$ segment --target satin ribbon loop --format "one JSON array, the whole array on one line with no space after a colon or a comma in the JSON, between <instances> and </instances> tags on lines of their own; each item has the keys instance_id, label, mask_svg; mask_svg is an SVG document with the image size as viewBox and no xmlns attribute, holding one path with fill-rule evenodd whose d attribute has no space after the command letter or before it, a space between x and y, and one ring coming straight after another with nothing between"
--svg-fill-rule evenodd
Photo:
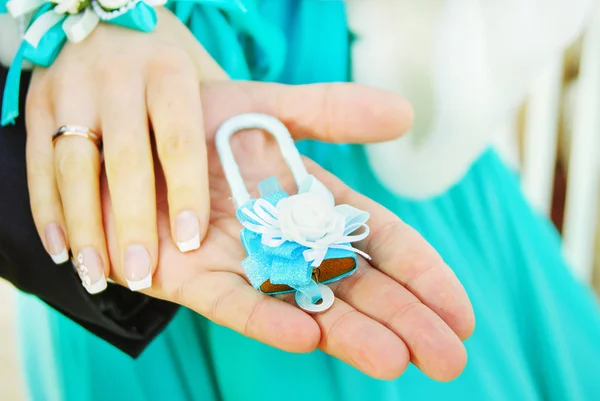
<instances>
[{"instance_id":1,"label":"satin ribbon loop","mask_svg":"<svg viewBox=\"0 0 600 401\"><path fill-rule=\"evenodd\" d=\"M14 18L18 18L26 15L33 12L41 7L45 4L47 0L11 0L6 3L6 8L8 13Z\"/></svg>"},{"instance_id":2,"label":"satin ribbon loop","mask_svg":"<svg viewBox=\"0 0 600 401\"><path fill-rule=\"evenodd\" d=\"M64 20L62 27L67 37L71 42L76 43L81 42L91 34L100 21L99 18L91 9L87 8L82 14L68 17Z\"/></svg>"},{"instance_id":3,"label":"satin ribbon loop","mask_svg":"<svg viewBox=\"0 0 600 401\"><path fill-rule=\"evenodd\" d=\"M23 40L30 44L35 49L37 49L40 42L46 33L56 25L63 21L66 17L63 15L55 13L53 9L45 12L35 19L26 32L23 38Z\"/></svg>"}]
</instances>

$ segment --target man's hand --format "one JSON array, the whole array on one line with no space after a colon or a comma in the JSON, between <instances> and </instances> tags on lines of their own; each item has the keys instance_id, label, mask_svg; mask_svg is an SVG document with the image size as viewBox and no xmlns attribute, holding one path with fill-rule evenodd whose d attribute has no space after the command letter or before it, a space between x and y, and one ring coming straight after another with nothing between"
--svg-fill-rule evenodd
<instances>
[{"instance_id":1,"label":"man's hand","mask_svg":"<svg viewBox=\"0 0 600 401\"><path fill-rule=\"evenodd\" d=\"M171 235L165 182L157 170L157 189L159 248L159 262L152 287L144 291L149 295L181 304L220 324L275 347L292 352L309 352L317 347L374 377L392 379L401 375L410 360L433 379L452 380L463 370L467 355L461 342L475 329L473 312L465 291L451 270L438 255L418 234L385 208L355 192L311 161L306 159L307 168L332 191L337 203L347 203L370 213L371 235L358 246L373 257L370 263L361 258L358 271L352 276L330 285L337 297L332 308L321 314L310 315L293 305L293 297L276 298L261 294L246 282L240 263L245 256L239 237L241 226L235 216L231 195L215 150L214 136L219 125L227 118L246 112L259 112L274 115L286 124L296 139L311 138L325 141L362 143L393 139L405 131L411 123L412 110L405 100L387 92L351 84L334 84L291 86L261 83L227 81L202 84L201 90L207 151L210 194L210 216L207 234L199 250L186 254L178 252ZM233 140L233 149L250 193L256 194L258 182L276 174L290 194L297 190L273 140L260 131L238 133ZM114 265L112 279L125 284L120 263L116 230L108 187L104 178L102 189L105 224L110 257ZM184 157L190 156L188 147L182 146L175 149Z\"/></svg>"}]
</instances>

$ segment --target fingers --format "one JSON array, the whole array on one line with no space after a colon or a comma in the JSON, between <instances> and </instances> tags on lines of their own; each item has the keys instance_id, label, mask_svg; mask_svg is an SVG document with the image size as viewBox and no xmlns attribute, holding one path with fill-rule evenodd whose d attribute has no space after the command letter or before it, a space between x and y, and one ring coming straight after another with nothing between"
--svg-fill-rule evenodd
<instances>
[{"instance_id":1,"label":"fingers","mask_svg":"<svg viewBox=\"0 0 600 401\"><path fill-rule=\"evenodd\" d=\"M466 361L466 351L461 341L445 322L408 290L389 277L375 269L371 268L366 262L362 261L358 271L353 275L332 285L338 298L343 300L360 312L370 317L389 329L404 341L410 352L412 362L428 376L438 381L448 381L457 377L465 367Z\"/></svg>"},{"instance_id":2,"label":"fingers","mask_svg":"<svg viewBox=\"0 0 600 401\"><path fill-rule=\"evenodd\" d=\"M370 213L368 224L371 232L368 238L364 240L361 248L372 257L371 265L403 285L423 303L443 319L454 332L463 340L472 334L475 324L475 319L472 307L466 292L454 273L431 246L413 229L404 223L394 214L375 202L351 190L335 177L317 166L312 162L308 162L309 170L319 178L333 193L337 204L348 204Z\"/></svg>"},{"instance_id":3,"label":"fingers","mask_svg":"<svg viewBox=\"0 0 600 401\"><path fill-rule=\"evenodd\" d=\"M107 288L108 262L103 231L103 226L100 214L101 207L100 202L99 179L100 171L100 153L95 144L87 139L79 137L64 137L55 144L55 170L62 201L64 207L67 229L77 268L84 286L89 293L94 294L102 291Z\"/></svg>"},{"instance_id":4,"label":"fingers","mask_svg":"<svg viewBox=\"0 0 600 401\"><path fill-rule=\"evenodd\" d=\"M68 245L61 201L54 173L54 154L51 141L51 133L56 129L46 93L33 89L29 92L26 104L27 110L25 114L27 121L27 136L26 155L28 184L32 213L38 232L46 250L56 264L62 264L69 260ZM32 82L32 88L36 88L36 76L35 73Z\"/></svg>"},{"instance_id":5,"label":"fingers","mask_svg":"<svg viewBox=\"0 0 600 401\"><path fill-rule=\"evenodd\" d=\"M101 97L100 107L104 140L104 152L106 171L111 197L119 249L119 259L116 264L123 272L130 289L136 291L151 287L153 275L158 257L158 246L156 216L155 181L144 95L144 85L140 76L133 74L124 74L120 71L108 79Z\"/></svg>"},{"instance_id":6,"label":"fingers","mask_svg":"<svg viewBox=\"0 0 600 401\"><path fill-rule=\"evenodd\" d=\"M408 130L412 122L413 112L409 103L401 97L386 91L356 84L343 83L304 85L296 86L250 82L233 81L202 83L203 110L206 117L207 132L214 133L224 120L236 114L251 112L258 112L272 115L283 121L297 139L309 138L330 142L363 143L390 140L398 137Z\"/></svg>"},{"instance_id":7,"label":"fingers","mask_svg":"<svg viewBox=\"0 0 600 401\"><path fill-rule=\"evenodd\" d=\"M336 299L332 307L324 313L314 315L315 321L319 324L322 333L319 348L325 352L355 367L371 377L388 380L397 379L405 370L409 361L409 353L404 343L394 333L340 299Z\"/></svg>"},{"instance_id":8,"label":"fingers","mask_svg":"<svg viewBox=\"0 0 600 401\"><path fill-rule=\"evenodd\" d=\"M412 228L402 222L390 212L379 206L379 211L375 207L376 203L365 197L361 197L361 201L355 200L353 205L364 210L377 210L371 217L369 224L372 235L364 241L363 250L373 257L371 264L403 285L443 319L463 341L473 333L475 325L474 313L469 299L462 285L450 268L427 242Z\"/></svg>"},{"instance_id":9,"label":"fingers","mask_svg":"<svg viewBox=\"0 0 600 401\"><path fill-rule=\"evenodd\" d=\"M94 142L83 137L63 136L56 141L54 148L54 170L64 212L69 241L83 285L88 292L93 294L103 291L107 285L106 277L110 273L104 234L100 200L100 185L99 181L101 162L100 150ZM54 101L55 120L58 126L67 125L79 125L98 132L94 100L85 89L68 82L63 85L62 90ZM48 139L52 133L48 132L44 134Z\"/></svg>"},{"instance_id":10,"label":"fingers","mask_svg":"<svg viewBox=\"0 0 600 401\"><path fill-rule=\"evenodd\" d=\"M218 324L224 325L246 336L283 350L290 352L309 352L314 350L319 342L320 334L318 327L310 316L293 306L260 293L250 286L243 278L236 274L225 272L210 272L197 275L186 283L180 291L181 297L177 301L201 314Z\"/></svg>"},{"instance_id":11,"label":"fingers","mask_svg":"<svg viewBox=\"0 0 600 401\"><path fill-rule=\"evenodd\" d=\"M319 345L319 349L355 367L371 377L387 380L397 379L406 369L410 360L410 353L404 341L394 332L344 300L337 297L337 285L348 278L330 285L336 294L336 298L331 308L324 312L311 315L319 325L321 332L321 339ZM297 308L293 293L278 297ZM366 294L368 298L374 294Z\"/></svg>"},{"instance_id":12,"label":"fingers","mask_svg":"<svg viewBox=\"0 0 600 401\"><path fill-rule=\"evenodd\" d=\"M180 251L186 252L198 249L208 227L210 209L207 164L207 156L200 99L197 82L192 64L187 68L184 62L173 63L172 59L166 67L155 68L155 75L151 78L147 88L147 98L148 108L154 132L158 154L167 184L169 212L171 220L171 234Z\"/></svg>"}]
</instances>

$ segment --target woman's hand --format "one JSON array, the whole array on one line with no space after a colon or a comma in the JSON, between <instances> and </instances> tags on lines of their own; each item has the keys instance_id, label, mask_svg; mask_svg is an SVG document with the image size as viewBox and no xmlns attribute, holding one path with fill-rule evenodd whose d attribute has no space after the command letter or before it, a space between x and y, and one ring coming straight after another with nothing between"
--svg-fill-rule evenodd
<instances>
[{"instance_id":1,"label":"woman's hand","mask_svg":"<svg viewBox=\"0 0 600 401\"><path fill-rule=\"evenodd\" d=\"M332 307L324 313L310 316L293 304L293 296L284 297L285 301L261 294L247 283L240 263L245 256L239 237L241 226L236 218L230 192L215 149L214 136L218 126L227 118L246 112L260 112L274 115L287 125L296 139L310 138L332 142L370 142L395 138L407 129L411 120L410 106L401 98L386 92L351 84L335 84L294 86L246 82L204 83L201 88L207 145L211 211L207 235L200 250L182 255L170 239L168 198L164 183L158 173L157 189L160 257L152 288L143 291L147 294L187 306L215 322L270 345L293 352L308 352L316 347L355 366L367 374L378 378L391 379L401 375L410 360L432 378L445 381L456 377L466 364L466 353L461 341L470 335L474 326L473 312L465 292L451 270L418 234L385 208L351 190L310 160L305 160L308 169L333 192L337 203L347 203L370 213L371 236L358 246L373 257L371 263L361 259L356 274L331 285L337 298ZM297 191L290 172L281 157L279 149L269 135L254 131L234 135L232 146L249 191L256 195L258 182L277 174L289 194ZM111 260L115 261L114 280L125 283L120 264L117 221L109 189L104 184L102 194Z\"/></svg>"},{"instance_id":2,"label":"woman's hand","mask_svg":"<svg viewBox=\"0 0 600 401\"><path fill-rule=\"evenodd\" d=\"M197 249L207 230L209 219L209 204L206 147L199 89L199 81L226 79L225 75L178 20L165 9L158 9L159 23L154 33L143 33L102 23L82 44L67 44L50 69L35 71L27 100L27 168L32 209L37 228L48 252L58 264L68 260L68 247L85 268L80 269L85 287L91 294L103 290L110 272L101 213L100 188L101 155L92 141L79 137L61 137L53 148L51 136L58 127L68 124L87 127L102 136L105 164L112 201L118 241L118 263L131 290L149 288L158 258L158 247L154 169L151 140L155 141L160 166L166 178L172 238L182 252Z\"/></svg>"}]
</instances>

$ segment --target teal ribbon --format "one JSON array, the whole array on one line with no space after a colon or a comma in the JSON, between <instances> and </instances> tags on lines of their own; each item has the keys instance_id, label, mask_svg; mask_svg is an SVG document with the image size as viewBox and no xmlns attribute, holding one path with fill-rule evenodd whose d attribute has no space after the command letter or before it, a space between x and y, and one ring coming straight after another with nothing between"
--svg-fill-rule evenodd
<instances>
[{"instance_id":1,"label":"teal ribbon","mask_svg":"<svg viewBox=\"0 0 600 401\"><path fill-rule=\"evenodd\" d=\"M0 122L2 126L14 123L19 114L19 88L23 62L28 61L38 66L49 67L54 61L67 41L66 35L62 28L62 23L67 15L47 31L41 39L36 48L24 40L22 42L12 63L9 70L3 96L2 111ZM140 0L134 8L125 13L105 22L143 32L152 32L157 25L157 17L155 9ZM219 9L238 12L236 14L247 12L247 8L238 0L172 0L176 2L192 5L205 4ZM47 11L53 8L54 4L48 3L39 8L31 22ZM5 4L1 3L2 10L6 12Z\"/></svg>"},{"instance_id":2,"label":"teal ribbon","mask_svg":"<svg viewBox=\"0 0 600 401\"><path fill-rule=\"evenodd\" d=\"M252 226L261 225L260 220L268 221L276 219L275 212L261 206L262 212L255 215L247 212L254 210L255 203L259 200L250 200L236 211L236 217L244 226L241 233L241 241L248 256L241 262L249 282L256 288L260 290L261 285L268 280L273 284L284 284L308 297L313 304L317 303L321 298L321 293L317 284L312 277L315 259L306 256L311 249L294 241L284 240L280 238L264 237L264 232L252 229ZM260 202L266 201L274 207L283 199L289 197L275 176L259 183ZM323 259L352 258L357 261L356 254L348 242L343 244L332 244L331 248L327 249ZM361 226L368 218L368 214L347 205L339 205L340 209L345 207L346 227L353 231L352 227ZM311 191L319 192L314 177L310 176L305 182L299 186L299 194ZM336 281L354 273L355 269L339 276L331 278L324 283ZM346 209L352 209L352 213Z\"/></svg>"},{"instance_id":3,"label":"teal ribbon","mask_svg":"<svg viewBox=\"0 0 600 401\"><path fill-rule=\"evenodd\" d=\"M287 241L275 247L266 246L261 243L261 235L243 228L242 240L246 248L247 256L242 262L242 266L251 284L258 289L267 279L273 284L285 284L297 291L303 293L314 303L318 302L321 298L317 283L312 278L313 267L305 259L303 254L308 248L295 242ZM261 196L275 207L278 201L289 196L282 189L276 192ZM241 211L245 208L251 209L256 200L252 200L237 210L237 218L242 222L253 222Z\"/></svg>"}]
</instances>

